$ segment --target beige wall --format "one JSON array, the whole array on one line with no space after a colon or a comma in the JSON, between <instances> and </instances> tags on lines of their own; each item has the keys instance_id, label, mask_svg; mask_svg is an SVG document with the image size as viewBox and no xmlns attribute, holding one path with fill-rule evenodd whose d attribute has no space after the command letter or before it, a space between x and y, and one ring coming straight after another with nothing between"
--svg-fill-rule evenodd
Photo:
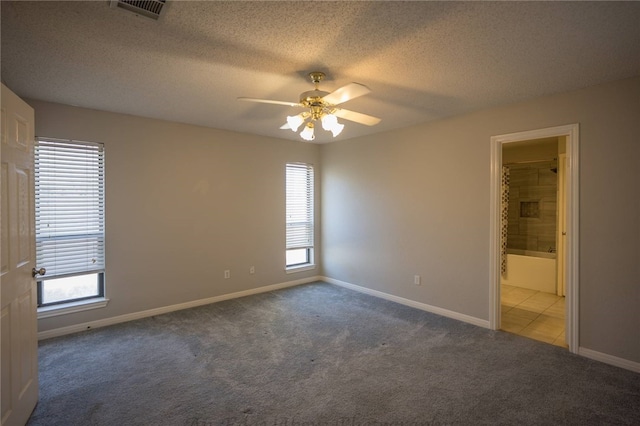
<instances>
[{"instance_id":1,"label":"beige wall","mask_svg":"<svg viewBox=\"0 0 640 426\"><path fill-rule=\"evenodd\" d=\"M612 83L395 131L322 146L323 256L325 276L486 320L489 316L490 136L576 123L580 123L580 261L580 325L579 346L640 363L640 198L640 77ZM422 286L413 285L414 274L422 275Z\"/></svg>"},{"instance_id":2,"label":"beige wall","mask_svg":"<svg viewBox=\"0 0 640 426\"><path fill-rule=\"evenodd\" d=\"M320 274L320 265L314 271L286 274L284 268L285 226L285 162L292 161L313 163L318 166L320 146L249 135L29 100L36 113L36 136L41 136L101 142L105 143L106 185L106 291L111 303L105 308L39 320L39 332L47 330L235 292L299 279ZM224 269L231 269L231 279L223 279ZM255 275L248 274L251 265L256 267ZM317 166L316 181L320 182L321 172Z\"/></svg>"},{"instance_id":3,"label":"beige wall","mask_svg":"<svg viewBox=\"0 0 640 426\"><path fill-rule=\"evenodd\" d=\"M319 146L33 101L29 102L36 110L36 135L87 140L106 143L107 191L107 289L111 302L107 308L39 321L41 331L322 274L335 279L381 291L488 321L489 317L489 232L490 136L575 123L580 123L580 346L640 363L640 198L636 189L640 186L640 77L381 134ZM284 165L288 160L316 163L322 214L321 269L287 276L284 271ZM222 279L224 268L233 270L231 280ZM422 275L422 286L413 285L414 274ZM256 265L256 276L248 275L248 266Z\"/></svg>"}]
</instances>

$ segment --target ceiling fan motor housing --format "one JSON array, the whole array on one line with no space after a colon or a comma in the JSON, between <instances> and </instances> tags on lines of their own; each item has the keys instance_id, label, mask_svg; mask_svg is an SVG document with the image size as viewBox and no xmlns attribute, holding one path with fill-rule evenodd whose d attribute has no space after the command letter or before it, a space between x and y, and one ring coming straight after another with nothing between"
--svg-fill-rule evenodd
<instances>
[{"instance_id":1,"label":"ceiling fan motor housing","mask_svg":"<svg viewBox=\"0 0 640 426\"><path fill-rule=\"evenodd\" d=\"M301 93L300 98L300 104L310 109L312 119L317 120L329 112L328 110L331 106L322 98L330 93L328 92L318 90L320 82L325 78L325 74L318 71L309 73L309 76L314 84L316 89Z\"/></svg>"},{"instance_id":2,"label":"ceiling fan motor housing","mask_svg":"<svg viewBox=\"0 0 640 426\"><path fill-rule=\"evenodd\" d=\"M331 105L324 101L323 97L329 94L329 92L322 91L318 90L312 90L305 92L301 93L300 98L300 104L310 109L312 119L317 120L321 119L323 115L330 113L329 109L331 108Z\"/></svg>"},{"instance_id":3,"label":"ceiling fan motor housing","mask_svg":"<svg viewBox=\"0 0 640 426\"><path fill-rule=\"evenodd\" d=\"M310 90L312 91L307 91L300 94L300 103L306 107L313 106L320 106L318 105L326 106L328 105L322 98L330 93L329 92L318 90Z\"/></svg>"}]
</instances>

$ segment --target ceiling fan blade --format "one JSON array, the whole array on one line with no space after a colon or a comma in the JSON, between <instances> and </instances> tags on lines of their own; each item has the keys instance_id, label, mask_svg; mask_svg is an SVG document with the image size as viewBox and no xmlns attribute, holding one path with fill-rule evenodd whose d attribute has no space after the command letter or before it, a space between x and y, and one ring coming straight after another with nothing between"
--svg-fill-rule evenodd
<instances>
[{"instance_id":1,"label":"ceiling fan blade","mask_svg":"<svg viewBox=\"0 0 640 426\"><path fill-rule=\"evenodd\" d=\"M349 110L343 109L337 109L334 113L336 116L344 119L371 126L378 124L382 119L373 116Z\"/></svg>"},{"instance_id":2,"label":"ceiling fan blade","mask_svg":"<svg viewBox=\"0 0 640 426\"><path fill-rule=\"evenodd\" d=\"M283 124L280 128L281 129L287 129L291 130L291 128L288 123Z\"/></svg>"},{"instance_id":3,"label":"ceiling fan blade","mask_svg":"<svg viewBox=\"0 0 640 426\"><path fill-rule=\"evenodd\" d=\"M346 85L323 97L324 101L332 105L337 105L358 97L365 95L372 91L366 86L355 82Z\"/></svg>"},{"instance_id":4,"label":"ceiling fan blade","mask_svg":"<svg viewBox=\"0 0 640 426\"><path fill-rule=\"evenodd\" d=\"M252 102L271 104L290 106L294 107L301 106L299 103L290 102L273 100L260 99L254 98L242 97L238 97L237 100Z\"/></svg>"}]
</instances>

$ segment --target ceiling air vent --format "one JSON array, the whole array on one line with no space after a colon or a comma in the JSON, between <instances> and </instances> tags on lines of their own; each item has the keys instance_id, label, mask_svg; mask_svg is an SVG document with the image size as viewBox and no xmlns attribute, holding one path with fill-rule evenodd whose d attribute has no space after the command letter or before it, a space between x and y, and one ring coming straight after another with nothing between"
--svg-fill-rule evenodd
<instances>
[{"instance_id":1,"label":"ceiling air vent","mask_svg":"<svg viewBox=\"0 0 640 426\"><path fill-rule=\"evenodd\" d=\"M138 15L147 17L156 20L158 20L167 0L111 0L110 3L112 8L120 8L134 13Z\"/></svg>"}]
</instances>

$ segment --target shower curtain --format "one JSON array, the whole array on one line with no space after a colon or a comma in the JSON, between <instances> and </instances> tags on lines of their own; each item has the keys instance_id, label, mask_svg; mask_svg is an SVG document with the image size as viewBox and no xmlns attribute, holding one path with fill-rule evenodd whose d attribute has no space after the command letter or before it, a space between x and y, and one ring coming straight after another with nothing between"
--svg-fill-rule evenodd
<instances>
[{"instance_id":1,"label":"shower curtain","mask_svg":"<svg viewBox=\"0 0 640 426\"><path fill-rule=\"evenodd\" d=\"M501 242L500 240L501 248L501 274L505 275L507 271L507 248L508 226L509 189L509 177L510 171L508 166L502 166L501 193Z\"/></svg>"}]
</instances>

